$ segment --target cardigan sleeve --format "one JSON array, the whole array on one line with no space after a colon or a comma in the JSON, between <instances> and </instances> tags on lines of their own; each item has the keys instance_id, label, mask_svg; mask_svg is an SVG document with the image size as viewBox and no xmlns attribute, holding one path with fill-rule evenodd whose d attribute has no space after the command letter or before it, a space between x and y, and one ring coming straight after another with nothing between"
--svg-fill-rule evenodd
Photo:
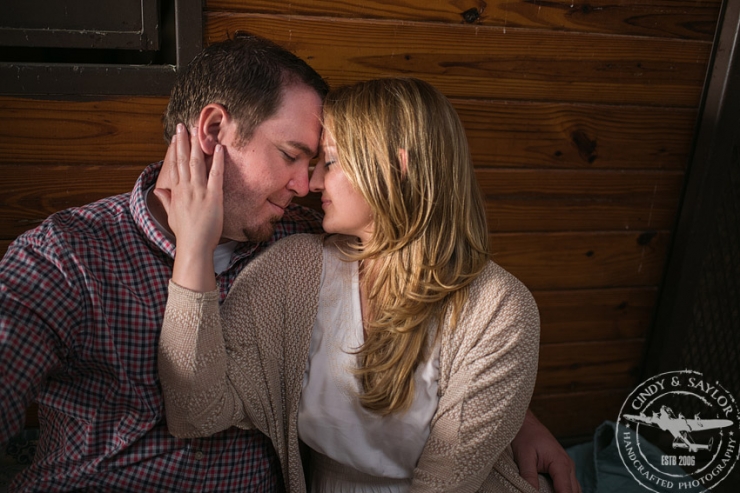
<instances>
[{"instance_id":1,"label":"cardigan sleeve","mask_svg":"<svg viewBox=\"0 0 740 493\"><path fill-rule=\"evenodd\" d=\"M169 295L160 337L158 363L161 384L165 400L165 407L169 432L180 438L207 436L227 428L234 424L247 428L251 427L233 384L228 378L226 353L219 310L219 290L204 293L194 292L170 282Z\"/></svg>"},{"instance_id":2,"label":"cardigan sleeve","mask_svg":"<svg viewBox=\"0 0 740 493\"><path fill-rule=\"evenodd\" d=\"M443 327L440 360L440 398L437 411L431 422L430 435L414 473L411 491L452 491L469 492L478 491L491 474L502 479L494 470L494 465L513 439L521 425L533 391L537 368L539 341L539 315L532 295L521 282L493 263L489 264L471 287L469 300L455 328Z\"/></svg>"},{"instance_id":3,"label":"cardigan sleeve","mask_svg":"<svg viewBox=\"0 0 740 493\"><path fill-rule=\"evenodd\" d=\"M169 432L181 438L207 436L232 426L258 429L274 439L285 434L286 374L295 388L304 368L286 372L285 361L299 361L309 344L321 271L321 243L310 235L295 235L278 242L254 260L239 274L223 304L219 307L219 292L197 293L171 283L159 346L159 369ZM294 392L290 392L288 405L292 410Z\"/></svg>"}]
</instances>

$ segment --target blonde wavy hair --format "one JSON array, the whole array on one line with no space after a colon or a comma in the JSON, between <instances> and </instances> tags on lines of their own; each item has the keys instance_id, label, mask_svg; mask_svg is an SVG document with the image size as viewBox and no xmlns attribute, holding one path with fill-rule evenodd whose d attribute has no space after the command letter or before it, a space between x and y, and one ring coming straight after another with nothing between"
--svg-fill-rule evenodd
<instances>
[{"instance_id":1,"label":"blonde wavy hair","mask_svg":"<svg viewBox=\"0 0 740 493\"><path fill-rule=\"evenodd\" d=\"M468 286L482 271L488 259L488 234L483 201L475 177L465 132L456 112L446 97L427 82L410 78L391 78L364 82L332 91L324 102L326 128L335 138L338 162L350 181L370 205L374 221L372 240L346 252L351 260L359 260L364 268L362 281L368 295L369 309L365 342L358 351L360 363L357 372L362 384L361 402L364 407L381 415L409 409L414 397L414 375L419 364L426 360L428 351L444 319L449 316L453 328L468 297Z\"/></svg>"}]
</instances>

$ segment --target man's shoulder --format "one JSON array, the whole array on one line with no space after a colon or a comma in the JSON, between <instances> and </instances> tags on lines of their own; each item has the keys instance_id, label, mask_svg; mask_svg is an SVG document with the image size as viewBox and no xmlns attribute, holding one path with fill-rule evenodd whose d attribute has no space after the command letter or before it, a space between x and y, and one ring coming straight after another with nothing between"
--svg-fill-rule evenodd
<instances>
[{"instance_id":1,"label":"man's shoulder","mask_svg":"<svg viewBox=\"0 0 740 493\"><path fill-rule=\"evenodd\" d=\"M49 227L56 231L73 235L77 234L107 237L113 234L119 234L122 229L135 228L142 222L141 216L146 213L145 197L147 189L154 184L161 166L161 162L151 164L144 169L137 180L132 191L101 198L93 202L59 211L51 215L40 225Z\"/></svg>"},{"instance_id":2,"label":"man's shoulder","mask_svg":"<svg viewBox=\"0 0 740 493\"><path fill-rule=\"evenodd\" d=\"M108 197L80 206L66 209L51 215L45 222L61 227L72 229L90 230L99 227L105 227L108 223L119 221L122 215L130 216L130 209L129 205L130 193L117 195Z\"/></svg>"},{"instance_id":3,"label":"man's shoulder","mask_svg":"<svg viewBox=\"0 0 740 493\"><path fill-rule=\"evenodd\" d=\"M83 243L94 238L108 238L121 228L122 223L131 223L131 218L129 206L129 194L127 193L101 199L88 204L59 211L46 218L39 226L24 233L18 237L14 243L18 246L47 245L51 246L60 243L68 243L78 241Z\"/></svg>"},{"instance_id":4,"label":"man's shoulder","mask_svg":"<svg viewBox=\"0 0 740 493\"><path fill-rule=\"evenodd\" d=\"M276 232L282 233L282 236L299 233L322 233L322 214L315 210L308 207L296 204L290 204L286 209L282 219L276 224Z\"/></svg>"}]
</instances>

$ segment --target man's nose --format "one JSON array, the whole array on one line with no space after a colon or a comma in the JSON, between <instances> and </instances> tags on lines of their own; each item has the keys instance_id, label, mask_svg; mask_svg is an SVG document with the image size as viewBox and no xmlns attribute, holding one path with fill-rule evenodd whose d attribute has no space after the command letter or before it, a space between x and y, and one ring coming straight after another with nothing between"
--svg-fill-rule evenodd
<instances>
[{"instance_id":1,"label":"man's nose","mask_svg":"<svg viewBox=\"0 0 740 493\"><path fill-rule=\"evenodd\" d=\"M308 194L309 188L308 172L307 167L306 169L296 172L291 178L287 185L288 189L292 191L297 196L302 197Z\"/></svg>"}]
</instances>

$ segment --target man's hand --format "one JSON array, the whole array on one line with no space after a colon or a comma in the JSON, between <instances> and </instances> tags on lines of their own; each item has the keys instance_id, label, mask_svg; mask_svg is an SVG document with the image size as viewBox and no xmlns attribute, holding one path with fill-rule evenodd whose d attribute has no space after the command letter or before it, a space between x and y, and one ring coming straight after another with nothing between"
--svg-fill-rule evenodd
<instances>
[{"instance_id":1,"label":"man's hand","mask_svg":"<svg viewBox=\"0 0 740 493\"><path fill-rule=\"evenodd\" d=\"M538 473L547 474L551 477L556 493L581 493L581 488L576 478L574 462L548 429L528 409L523 425L511 444L515 461L519 468L521 476L536 488L539 489Z\"/></svg>"}]
</instances>

